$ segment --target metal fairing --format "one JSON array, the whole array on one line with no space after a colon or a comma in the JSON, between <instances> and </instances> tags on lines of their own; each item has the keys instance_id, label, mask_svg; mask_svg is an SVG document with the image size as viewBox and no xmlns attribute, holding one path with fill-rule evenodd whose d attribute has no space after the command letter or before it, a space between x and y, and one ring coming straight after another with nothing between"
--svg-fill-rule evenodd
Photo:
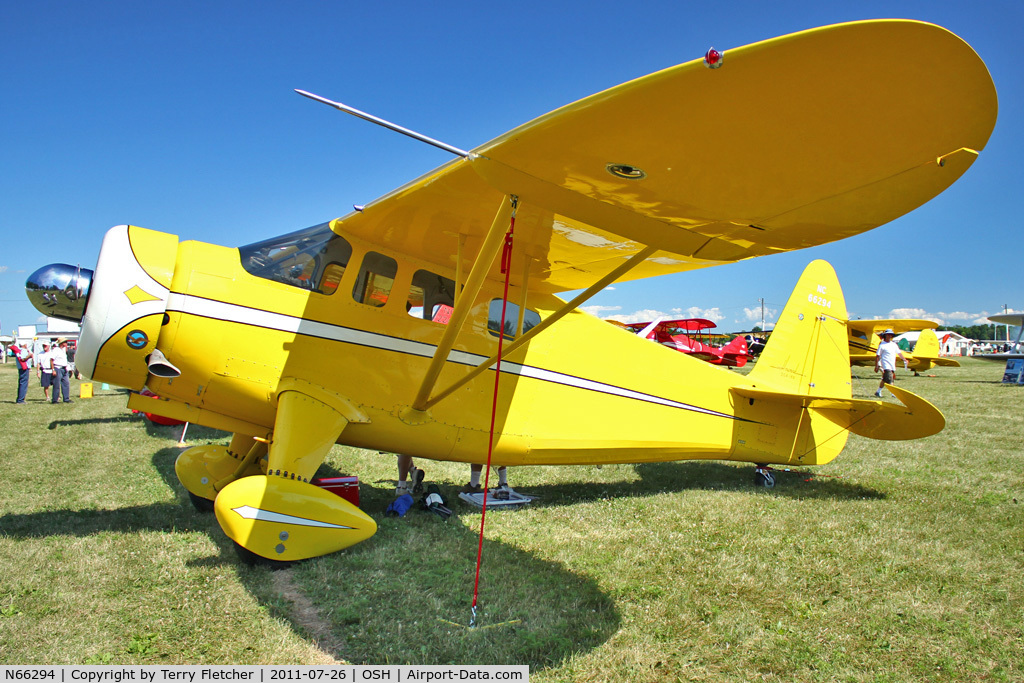
<instances>
[{"instance_id":1,"label":"metal fairing","mask_svg":"<svg viewBox=\"0 0 1024 683\"><path fill-rule=\"evenodd\" d=\"M173 267L177 243L177 236L125 225L110 228L104 238L81 331L76 361L80 369L91 377L139 390L146 384L146 356L156 347L170 286L169 272ZM136 330L144 332L145 342L131 346L126 341L127 335ZM105 363L100 361L101 350L109 346L109 352L104 354Z\"/></svg>"}]
</instances>

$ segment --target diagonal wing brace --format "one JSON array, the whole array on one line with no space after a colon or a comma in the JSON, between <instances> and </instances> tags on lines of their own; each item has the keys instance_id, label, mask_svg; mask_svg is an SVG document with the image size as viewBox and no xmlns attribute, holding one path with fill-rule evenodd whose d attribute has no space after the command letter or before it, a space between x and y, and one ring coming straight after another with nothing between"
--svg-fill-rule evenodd
<instances>
[{"instance_id":1,"label":"diagonal wing brace","mask_svg":"<svg viewBox=\"0 0 1024 683\"><path fill-rule=\"evenodd\" d=\"M579 295L565 304L527 332L518 338L502 351L502 355L506 356L522 346L570 312L576 309L595 294L600 291L657 251L657 247L647 246L601 278ZM493 355L451 385L423 404L423 408L417 409L425 410L435 405L500 360L497 355Z\"/></svg>"},{"instance_id":2,"label":"diagonal wing brace","mask_svg":"<svg viewBox=\"0 0 1024 683\"><path fill-rule=\"evenodd\" d=\"M429 396L444 365L485 281L488 272L504 243L503 239L513 213L517 199L506 194L488 232L467 278L464 288L459 294L450 319L420 386L412 406L414 410L422 411L427 409Z\"/></svg>"}]
</instances>

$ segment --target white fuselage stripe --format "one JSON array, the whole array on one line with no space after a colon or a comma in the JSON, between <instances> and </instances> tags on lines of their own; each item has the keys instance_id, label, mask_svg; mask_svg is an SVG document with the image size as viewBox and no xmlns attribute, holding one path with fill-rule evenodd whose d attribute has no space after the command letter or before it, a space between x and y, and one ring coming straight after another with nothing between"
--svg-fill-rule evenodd
<instances>
[{"instance_id":1,"label":"white fuselage stripe","mask_svg":"<svg viewBox=\"0 0 1024 683\"><path fill-rule=\"evenodd\" d=\"M431 344L306 319L179 293L172 292L168 299L166 312L176 312L336 341L428 358L433 356L437 347ZM531 366L502 361L501 372L577 388L730 419L742 419L735 416L600 382ZM446 361L476 367L488 358L484 356L452 349Z\"/></svg>"}]
</instances>

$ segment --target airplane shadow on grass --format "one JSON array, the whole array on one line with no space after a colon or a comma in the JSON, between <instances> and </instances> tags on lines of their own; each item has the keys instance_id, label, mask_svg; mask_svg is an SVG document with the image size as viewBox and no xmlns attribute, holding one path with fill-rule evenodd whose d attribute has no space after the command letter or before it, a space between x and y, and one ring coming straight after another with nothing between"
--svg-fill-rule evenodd
<instances>
[{"instance_id":1,"label":"airplane shadow on grass","mask_svg":"<svg viewBox=\"0 0 1024 683\"><path fill-rule=\"evenodd\" d=\"M622 619L614 602L593 579L507 543L485 539L475 628L469 628L477 555L476 509L462 522L457 515L447 521L414 507L404 518L384 518L383 511L392 498L391 485L373 486L361 485L362 507L379 523L374 538L338 553L296 564L287 572L288 595L282 591L280 577L269 568L240 566L238 576L248 591L296 632L336 658L355 663L443 664L447 663L528 664L533 671L558 665L575 654L597 648L618 630ZM565 505L609 497L635 497L690 490L723 490L809 498L863 499L884 497L882 493L836 478L808 477L810 473L777 471L778 485L771 491L754 488L751 469L709 461L687 461L636 465L639 481L531 486L540 506ZM179 500L111 510L56 510L0 517L0 533L17 539L150 530L171 533L207 533L219 549L219 554L190 560L191 567L239 563L232 543L222 532L213 515L195 512L172 469L180 448L165 448L153 454L153 466ZM443 482L441 488L458 514L469 511L458 503L454 489ZM318 473L319 477L339 474L325 465ZM298 609L296 597L316 610ZM157 430L178 429L148 425ZM212 438L224 434L210 430Z\"/></svg>"},{"instance_id":2,"label":"airplane shadow on grass","mask_svg":"<svg viewBox=\"0 0 1024 683\"><path fill-rule=\"evenodd\" d=\"M767 489L754 484L753 467L745 467L713 461L692 460L636 464L634 469L641 479L610 482L577 482L517 486L515 480L515 468L509 468L509 484L520 493L535 497L537 504L548 506L571 505L578 503L609 498L641 497L692 490L736 491L804 499L831 498L841 500L882 499L886 497L884 493L860 484L846 481L836 475L820 474L815 471L784 468L773 469L776 481L775 488ZM445 494L453 498L458 496L458 488L442 483L441 487Z\"/></svg>"},{"instance_id":3,"label":"airplane shadow on grass","mask_svg":"<svg viewBox=\"0 0 1024 683\"><path fill-rule=\"evenodd\" d=\"M229 437L230 433L198 425L189 424L186 432L184 425L159 425L146 418L141 414L124 413L115 416L105 417L59 420L51 421L47 428L52 431L62 427L76 426L88 424L141 423L145 425L146 431L150 436L179 438L186 434L191 441L213 441L224 438Z\"/></svg>"},{"instance_id":4,"label":"airplane shadow on grass","mask_svg":"<svg viewBox=\"0 0 1024 683\"><path fill-rule=\"evenodd\" d=\"M635 468L640 480L593 484L568 484L534 487L528 493L536 492L545 504L571 504L578 501L614 497L642 496L691 490L710 490L737 491L805 499L831 498L843 500L875 499L884 498L885 494L857 483L848 482L834 475L819 474L815 471L781 468L772 468L777 483L771 490L754 485L754 467L745 467L713 461L691 460L637 464Z\"/></svg>"},{"instance_id":5,"label":"airplane shadow on grass","mask_svg":"<svg viewBox=\"0 0 1024 683\"><path fill-rule=\"evenodd\" d=\"M314 629L307 609L301 615L288 604L292 597L280 594L272 568L239 566L238 577L253 596L302 636L336 658L355 663L451 664L528 664L533 671L557 665L572 656L600 646L619 629L621 618L612 600L593 579L500 541L485 541L475 628L469 628L476 566L478 532L455 518L445 521L429 512L413 509L403 518L385 518L383 512L392 490L364 486L364 507L380 526L372 539L335 554L292 565L287 583L316 608ZM180 448L162 448L151 459L157 472L177 495L178 502L162 502L110 510L56 510L0 516L0 533L11 538L84 537L105 532L132 533L142 531L207 533L220 550L219 555L190 560L192 567L239 563L232 542L222 532L213 515L196 512L175 475L173 465ZM338 473L325 467L318 474L326 477Z\"/></svg>"},{"instance_id":6,"label":"airplane shadow on grass","mask_svg":"<svg viewBox=\"0 0 1024 683\"><path fill-rule=\"evenodd\" d=\"M136 422L138 418L130 414L107 417L60 420L54 420L50 422L47 428L51 431L55 430L61 427L75 426L89 424L110 424L126 422Z\"/></svg>"}]
</instances>

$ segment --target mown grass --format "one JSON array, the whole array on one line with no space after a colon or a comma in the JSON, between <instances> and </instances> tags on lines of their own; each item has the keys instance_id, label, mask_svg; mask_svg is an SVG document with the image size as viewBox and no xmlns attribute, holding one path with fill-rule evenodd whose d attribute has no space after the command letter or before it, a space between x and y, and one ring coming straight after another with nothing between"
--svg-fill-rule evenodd
<instances>
[{"instance_id":1,"label":"mown grass","mask_svg":"<svg viewBox=\"0 0 1024 683\"><path fill-rule=\"evenodd\" d=\"M693 461L637 466L513 469L512 486L540 496L527 510L488 512L476 629L468 629L480 514L452 500L457 515L447 522L415 510L403 519L383 518L395 477L394 457L336 446L324 471L359 474L363 506L381 525L376 537L351 549L279 572L240 565L212 516L194 513L172 471L180 428L154 427L124 410L125 394L113 389L70 405L13 405L15 374L11 365L0 367L0 663L528 663L534 681L607 681L744 680L803 681L1024 680L1024 409L1024 388L1000 385L1001 367L968 358L961 369L939 369L934 377L900 377L900 384L932 400L948 417L945 431L926 440L881 443L852 436L842 456L817 472L781 472L775 490L755 489L750 465ZM426 462L427 476L451 495L468 477L468 466ZM855 395L868 396L878 381L867 369L854 369ZM187 442L225 441L228 435L192 426Z\"/></svg>"}]
</instances>

